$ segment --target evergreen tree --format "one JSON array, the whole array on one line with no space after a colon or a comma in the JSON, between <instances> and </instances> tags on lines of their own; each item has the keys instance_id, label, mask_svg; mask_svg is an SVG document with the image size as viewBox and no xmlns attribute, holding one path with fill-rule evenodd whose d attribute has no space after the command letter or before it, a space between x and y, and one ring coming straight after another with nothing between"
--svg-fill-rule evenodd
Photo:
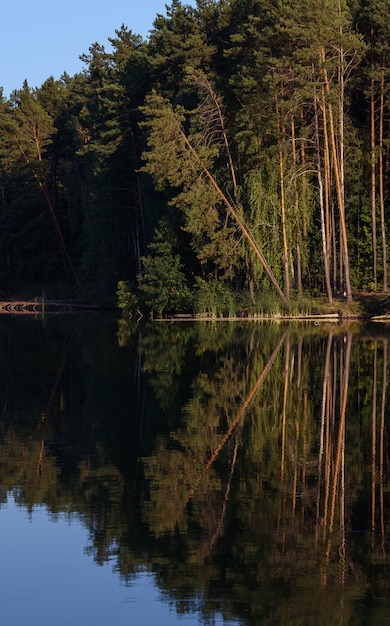
<instances>
[{"instance_id":1,"label":"evergreen tree","mask_svg":"<svg viewBox=\"0 0 390 626\"><path fill-rule=\"evenodd\" d=\"M156 231L154 239L148 246L148 254L142 258L142 273L139 277L139 286L145 302L150 309L155 311L161 316L165 310L173 311L191 308L190 294L179 255L175 252L173 243L174 235L166 221L162 221L160 228Z\"/></svg>"},{"instance_id":2,"label":"evergreen tree","mask_svg":"<svg viewBox=\"0 0 390 626\"><path fill-rule=\"evenodd\" d=\"M356 18L357 24L363 33L368 44L366 57L363 69L364 77L362 81L365 86L366 104L366 110L369 110L370 147L366 146L366 152L370 151L371 205L372 245L372 270L374 287L377 288L377 255L378 241L376 224L378 219L380 223L380 246L382 253L383 290L387 291L388 287L387 270L387 229L385 203L386 187L388 183L388 172L386 172L385 163L387 150L386 145L386 121L389 109L389 91L388 87L390 71L390 47L389 42L390 32L389 17L390 3L386 0L376 1L364 0L360 5ZM360 126L365 121L359 116L357 122Z\"/></svg>"},{"instance_id":3,"label":"evergreen tree","mask_svg":"<svg viewBox=\"0 0 390 626\"><path fill-rule=\"evenodd\" d=\"M49 84L52 92L57 91L53 81L49 81L41 90L31 90L26 81L21 90L15 91L5 107L1 118L2 134L0 151L2 174L7 177L7 186L13 180L19 179L18 184L22 184L24 190L30 189L35 198L29 205L25 206L19 191L17 197L10 192L11 204L17 203L22 211L23 229L31 226L35 229L33 234L29 233L30 242L27 247L35 249L39 259L41 254L38 250L41 244L39 228L45 220L39 217L43 209L43 217L49 216L53 227L60 255L62 257L65 269L77 280L76 272L69 253L63 225L58 210L56 155L51 151L55 129L53 113L53 98L48 94ZM49 253L52 237L46 233L46 240L42 246ZM26 209L31 207L30 218ZM48 273L44 272L42 277L48 278ZM14 232L14 236L19 237L19 232Z\"/></svg>"},{"instance_id":4,"label":"evergreen tree","mask_svg":"<svg viewBox=\"0 0 390 626\"><path fill-rule=\"evenodd\" d=\"M148 67L143 40L124 27L110 41L114 50L108 54L103 47L96 44L90 48L90 53L82 58L88 65L88 96L78 118L83 133L86 138L78 153L82 158L87 179L85 243L82 263L86 273L94 273L97 289L111 292L120 277L134 280L140 269L140 258L143 246L144 216L144 204L139 171L141 150L138 124L139 118L138 107L142 103L148 81Z\"/></svg>"},{"instance_id":5,"label":"evergreen tree","mask_svg":"<svg viewBox=\"0 0 390 626\"><path fill-rule=\"evenodd\" d=\"M173 0L164 15L157 15L148 41L122 26L109 41L110 49L96 42L82 58L86 69L72 77L65 74L59 82L50 78L38 89L31 90L26 83L7 100L0 96L0 172L1 190L0 274L5 286L61 280L83 288L88 297L113 300L118 281L129 281L133 286L145 269L140 259L179 255L181 268L191 287L206 293L209 284L229 294L249 292L254 305L271 284L284 302L308 292L326 292L329 301L343 293L350 302L353 288L387 286L387 198L389 182L389 49L388 0L361 0L353 4L340 0L301 3L296 0L281 0L271 5L263 0L198 0L195 7ZM147 248L163 219L174 232L175 250Z\"/></svg>"},{"instance_id":6,"label":"evergreen tree","mask_svg":"<svg viewBox=\"0 0 390 626\"><path fill-rule=\"evenodd\" d=\"M221 237L226 240L225 228L229 225L238 229L249 244L259 260L277 292L282 299L287 300L277 281L258 244L247 227L241 206L235 204L234 200L230 200L219 184L212 170L215 159L219 152L219 142L214 140L220 134L213 123L212 127L213 131L210 136L210 126L202 124L195 109L193 132L188 137L183 129L183 124L186 120L186 113L182 107L173 108L169 102L154 92L148 99L143 111L149 120L145 123L150 129L148 144L149 150L145 154L146 163L144 170L152 175L162 190L167 184L180 191L172 202L184 209L186 217L186 227L194 233L199 229L199 223L204 224L206 219L206 227L214 226L215 237ZM225 220L213 218L208 221L208 211L216 205L225 213ZM214 234L208 230L208 237L212 240ZM223 263L221 255L218 262Z\"/></svg>"}]
</instances>

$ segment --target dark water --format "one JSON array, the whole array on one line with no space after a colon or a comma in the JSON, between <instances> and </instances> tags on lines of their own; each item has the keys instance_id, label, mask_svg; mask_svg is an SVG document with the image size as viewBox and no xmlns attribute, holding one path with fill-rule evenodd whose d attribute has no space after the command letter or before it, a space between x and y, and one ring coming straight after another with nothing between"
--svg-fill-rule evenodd
<instances>
[{"instance_id":1,"label":"dark water","mask_svg":"<svg viewBox=\"0 0 390 626\"><path fill-rule=\"evenodd\" d=\"M390 624L389 367L389 332L385 326L308 326L211 324L157 324L141 327L111 317L0 318L0 528L1 624L11 625L123 625L178 624L281 625Z\"/></svg>"}]
</instances>

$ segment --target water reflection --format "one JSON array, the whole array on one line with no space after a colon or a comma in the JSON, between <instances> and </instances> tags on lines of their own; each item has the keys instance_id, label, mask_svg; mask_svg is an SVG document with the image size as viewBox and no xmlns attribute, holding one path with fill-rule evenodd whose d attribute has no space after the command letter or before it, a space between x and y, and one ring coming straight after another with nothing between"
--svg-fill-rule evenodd
<instances>
[{"instance_id":1,"label":"water reflection","mask_svg":"<svg viewBox=\"0 0 390 626\"><path fill-rule=\"evenodd\" d=\"M150 573L159 589L161 606L174 606L167 624L194 614L198 623L252 624L265 623L291 624L386 623L390 616L388 568L389 560L388 337L387 328L215 324L138 326L98 317L38 319L0 318L1 372L0 402L3 407L0 432L1 522L11 501L32 515L42 505L50 518L66 519L84 529L82 557L102 567L114 566L117 584L135 584L142 572ZM90 605L92 624L102 609ZM11 569L15 552L2 565L4 571ZM62 580L63 566L60 560L57 574ZM22 539L17 536L19 549L23 556Z\"/></svg>"},{"instance_id":2,"label":"water reflection","mask_svg":"<svg viewBox=\"0 0 390 626\"><path fill-rule=\"evenodd\" d=\"M92 560L82 553L88 537L82 522L75 515L61 514L52 517L44 506L37 506L27 515L24 507L16 504L13 495L9 494L7 506L2 508L0 516L0 527L3 539L7 540L2 547L2 562L0 566L2 585L1 623L9 625L33 624L67 626L72 623L99 626L110 624L125 626L132 624L139 626L182 624L186 626L194 626L199 623L195 610L181 619L175 616L175 609L163 599L152 574L140 569L129 582L118 584L118 578L113 574L111 561L107 561L98 569ZM223 624L221 617L216 623Z\"/></svg>"}]
</instances>

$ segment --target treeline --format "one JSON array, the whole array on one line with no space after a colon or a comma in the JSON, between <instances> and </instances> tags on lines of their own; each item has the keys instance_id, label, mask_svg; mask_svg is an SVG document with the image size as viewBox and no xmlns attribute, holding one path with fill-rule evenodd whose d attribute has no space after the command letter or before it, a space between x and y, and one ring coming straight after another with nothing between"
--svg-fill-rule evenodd
<instances>
[{"instance_id":1,"label":"treeline","mask_svg":"<svg viewBox=\"0 0 390 626\"><path fill-rule=\"evenodd\" d=\"M167 310L209 311L256 307L273 293L285 304L312 294L325 294L329 302L340 295L351 302L354 289L388 290L387 262L390 96L390 0L328 0L314 1L283 0L270 4L262 0L198 0L196 9L174 0L163 15L157 16L147 42L123 26L110 41L110 52L96 42L82 58L86 68L80 74L49 80L34 90L26 83L0 102L0 288L5 293L38 286L60 285L70 293L106 302L115 301L117 289L127 308L146 306L161 313Z\"/></svg>"}]
</instances>

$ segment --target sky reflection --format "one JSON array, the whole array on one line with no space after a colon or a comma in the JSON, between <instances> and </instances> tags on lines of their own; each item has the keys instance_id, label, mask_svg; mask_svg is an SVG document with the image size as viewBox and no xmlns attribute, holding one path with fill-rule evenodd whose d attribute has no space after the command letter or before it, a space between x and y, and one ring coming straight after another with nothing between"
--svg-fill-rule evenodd
<instances>
[{"instance_id":1,"label":"sky reflection","mask_svg":"<svg viewBox=\"0 0 390 626\"><path fill-rule=\"evenodd\" d=\"M88 531L79 520L64 513L54 518L44 506L36 507L29 513L25 507L16 504L11 494L0 509L0 526L1 546L0 575L2 583L1 602L1 624L22 626L38 622L42 626L55 624L59 626L70 624L104 626L111 624L118 626L133 624L139 626L184 624L190 626L202 623L196 615L177 616L175 608L170 606L154 583L153 576L146 572L140 572L128 587L114 571L114 563L106 563L100 566L87 554L85 549L89 542ZM227 624L221 619L214 624Z\"/></svg>"}]
</instances>

